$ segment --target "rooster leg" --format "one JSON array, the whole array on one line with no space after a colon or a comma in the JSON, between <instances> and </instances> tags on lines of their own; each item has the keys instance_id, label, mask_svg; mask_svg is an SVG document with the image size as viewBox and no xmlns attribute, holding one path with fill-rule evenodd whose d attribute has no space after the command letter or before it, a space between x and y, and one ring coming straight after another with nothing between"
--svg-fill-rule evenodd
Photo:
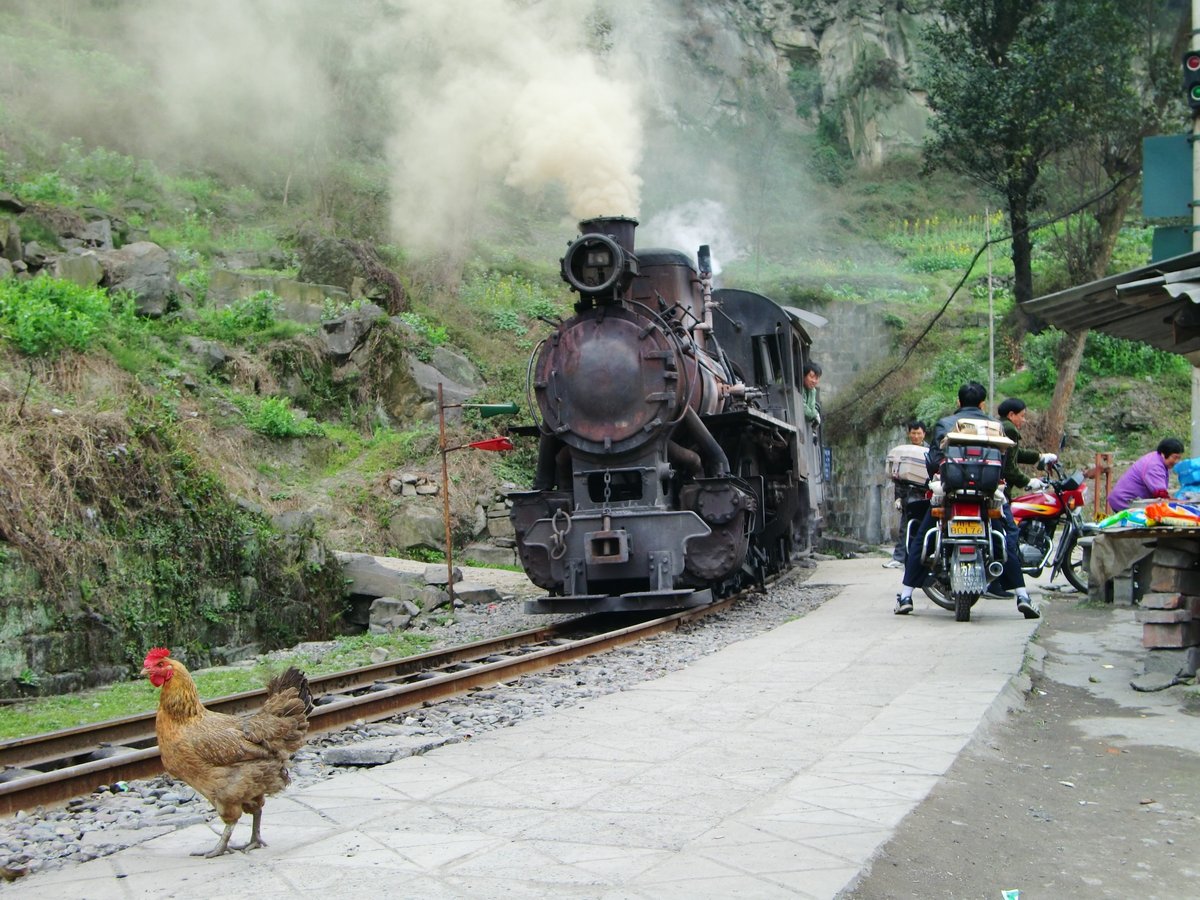
<instances>
[{"instance_id":1,"label":"rooster leg","mask_svg":"<svg viewBox=\"0 0 1200 900\"><path fill-rule=\"evenodd\" d=\"M236 848L243 851L247 851L268 846L261 838L260 832L260 828L262 812L261 808L252 813L252 833L249 841L243 846Z\"/></svg>"},{"instance_id":2,"label":"rooster leg","mask_svg":"<svg viewBox=\"0 0 1200 900\"><path fill-rule=\"evenodd\" d=\"M230 851L228 844L234 828L234 824L227 824L221 837L216 846L213 850L207 852L199 851L193 852L191 856L201 856L207 858L214 858Z\"/></svg>"}]
</instances>

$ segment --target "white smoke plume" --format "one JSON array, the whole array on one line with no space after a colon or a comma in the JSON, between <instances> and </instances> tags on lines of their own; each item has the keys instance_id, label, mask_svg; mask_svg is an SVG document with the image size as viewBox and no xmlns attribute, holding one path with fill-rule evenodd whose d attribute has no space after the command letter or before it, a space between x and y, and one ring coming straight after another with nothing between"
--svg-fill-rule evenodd
<instances>
[{"instance_id":1,"label":"white smoke plume","mask_svg":"<svg viewBox=\"0 0 1200 900\"><path fill-rule=\"evenodd\" d=\"M507 0L402 0L404 45L395 84L397 129L389 147L393 171L393 221L406 243L428 250L468 240L475 219L502 184L536 195L555 183L564 189L569 214L578 220L604 214L637 215L640 206L642 131L634 86L603 71L585 43L589 4L560 0L533 4Z\"/></svg>"},{"instance_id":2,"label":"white smoke plume","mask_svg":"<svg viewBox=\"0 0 1200 900\"><path fill-rule=\"evenodd\" d=\"M680 250L694 255L701 244L708 244L712 252L713 275L719 275L722 269L717 257L729 261L742 258L746 252L735 236L728 210L722 203L711 199L696 199L676 206L650 217L639 229L639 242L644 245L654 244Z\"/></svg>"},{"instance_id":3,"label":"white smoke plume","mask_svg":"<svg viewBox=\"0 0 1200 900\"><path fill-rule=\"evenodd\" d=\"M147 0L126 12L125 28L138 56L146 60L153 85L162 100L159 119L139 123L147 144L163 149L175 144L205 148L239 148L251 140L262 154L290 154L305 136L320 131L334 101L332 90L311 60L320 49L322 36L315 24L316 7L308 0L255 0L208 0L201 4L185 0Z\"/></svg>"}]
</instances>

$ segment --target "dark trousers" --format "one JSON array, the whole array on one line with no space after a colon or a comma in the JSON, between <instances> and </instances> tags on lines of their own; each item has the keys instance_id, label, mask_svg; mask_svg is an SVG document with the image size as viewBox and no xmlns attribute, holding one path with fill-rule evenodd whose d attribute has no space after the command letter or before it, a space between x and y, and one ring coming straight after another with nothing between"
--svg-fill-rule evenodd
<instances>
[{"instance_id":1,"label":"dark trousers","mask_svg":"<svg viewBox=\"0 0 1200 900\"><path fill-rule=\"evenodd\" d=\"M926 508L919 525L910 530L903 581L904 585L915 589L922 586L929 573L927 568L921 563L921 559L924 537L935 524L926 502ZM1018 550L1017 527L1012 515L1010 506L1006 503L1003 508L1003 527L1007 559L1004 565L1004 571L998 580L1001 587L1007 590L1025 587Z\"/></svg>"},{"instance_id":2,"label":"dark trousers","mask_svg":"<svg viewBox=\"0 0 1200 900\"><path fill-rule=\"evenodd\" d=\"M1018 541L1018 527L1015 522L1009 502L1005 502L1003 507L1006 551L1007 558L1004 567L1004 572L998 580L999 586L1006 590L1011 590L1025 587L1024 575L1021 569Z\"/></svg>"},{"instance_id":3,"label":"dark trousers","mask_svg":"<svg viewBox=\"0 0 1200 900\"><path fill-rule=\"evenodd\" d=\"M907 558L907 541L909 534L909 524L912 523L914 531L929 506L928 500L923 499L903 504L899 534L893 552L893 559L898 562L904 563Z\"/></svg>"},{"instance_id":4,"label":"dark trousers","mask_svg":"<svg viewBox=\"0 0 1200 900\"><path fill-rule=\"evenodd\" d=\"M929 500L911 504L915 506L923 505L923 510L914 513L912 524L907 533L907 546L903 583L907 587L918 588L923 584L928 574L928 569L920 563L924 537L929 530L934 527L934 521L931 515Z\"/></svg>"},{"instance_id":5,"label":"dark trousers","mask_svg":"<svg viewBox=\"0 0 1200 900\"><path fill-rule=\"evenodd\" d=\"M918 487L903 483L897 483L896 498L901 501L901 517L900 528L893 552L893 560L904 563L907 557L907 541L909 534L909 524L912 523L914 530L929 507L929 501L924 486Z\"/></svg>"}]
</instances>

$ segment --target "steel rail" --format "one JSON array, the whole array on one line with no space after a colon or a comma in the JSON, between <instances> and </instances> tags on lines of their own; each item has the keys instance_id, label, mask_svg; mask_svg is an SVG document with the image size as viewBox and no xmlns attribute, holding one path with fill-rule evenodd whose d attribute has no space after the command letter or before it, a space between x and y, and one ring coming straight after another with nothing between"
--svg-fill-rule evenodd
<instances>
[{"instance_id":1,"label":"steel rail","mask_svg":"<svg viewBox=\"0 0 1200 900\"><path fill-rule=\"evenodd\" d=\"M335 731L349 724L376 721L431 702L452 697L480 687L498 684L521 676L652 637L730 607L738 598L734 595L703 607L693 608L601 634L552 645L521 654L493 660L488 658L504 653L495 649L495 642L483 641L444 651L447 655L487 645L493 648L480 663L463 658L464 668L389 686L314 707L309 719L309 734ZM0 816L41 805L50 805L92 792L98 785L149 777L163 772L157 745L0 783ZM579 619L522 633L527 636L579 624ZM505 649L513 651L532 642L515 642L521 635L511 635L499 642L512 644ZM266 692L249 692L227 698L231 702L247 702L248 695ZM339 673L329 678L345 677L351 673ZM417 656L391 663L415 661Z\"/></svg>"},{"instance_id":2,"label":"steel rail","mask_svg":"<svg viewBox=\"0 0 1200 900\"><path fill-rule=\"evenodd\" d=\"M459 663L466 662L514 648L556 639L567 633L589 626L595 620L590 615L512 634L309 678L314 697L364 688L378 682L401 678ZM61 761L67 761L105 746L137 747L153 744L155 711L44 733L0 741L0 768L31 768ZM207 700L206 707L217 712L237 714L258 709L267 695L264 688Z\"/></svg>"}]
</instances>

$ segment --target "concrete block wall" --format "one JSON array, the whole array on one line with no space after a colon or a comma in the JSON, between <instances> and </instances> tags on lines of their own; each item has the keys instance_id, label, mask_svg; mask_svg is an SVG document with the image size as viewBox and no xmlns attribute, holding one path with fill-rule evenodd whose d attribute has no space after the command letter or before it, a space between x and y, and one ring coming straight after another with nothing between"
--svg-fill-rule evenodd
<instances>
[{"instance_id":1,"label":"concrete block wall","mask_svg":"<svg viewBox=\"0 0 1200 900\"><path fill-rule=\"evenodd\" d=\"M906 440L903 430L898 427L873 434L863 445L850 447L838 446L833 453L833 476L827 495L826 531L846 536L864 545L893 545L899 532L900 514L893 507L894 495L893 484L886 472L885 461L888 449Z\"/></svg>"},{"instance_id":2,"label":"concrete block wall","mask_svg":"<svg viewBox=\"0 0 1200 900\"><path fill-rule=\"evenodd\" d=\"M905 440L906 436L897 423L891 427L880 422L880 429L863 445L850 447L839 445L833 449L833 477L826 494L827 504L825 533L850 539L826 545L838 550L855 549L862 545L894 544L901 516L893 509L893 486L885 471L884 460L889 449ZM866 303L838 302L813 310L830 320L828 325L813 332L813 358L822 366L821 399L824 410L832 410L839 404L838 394L859 376L862 370L892 353L894 334L876 307Z\"/></svg>"}]
</instances>

